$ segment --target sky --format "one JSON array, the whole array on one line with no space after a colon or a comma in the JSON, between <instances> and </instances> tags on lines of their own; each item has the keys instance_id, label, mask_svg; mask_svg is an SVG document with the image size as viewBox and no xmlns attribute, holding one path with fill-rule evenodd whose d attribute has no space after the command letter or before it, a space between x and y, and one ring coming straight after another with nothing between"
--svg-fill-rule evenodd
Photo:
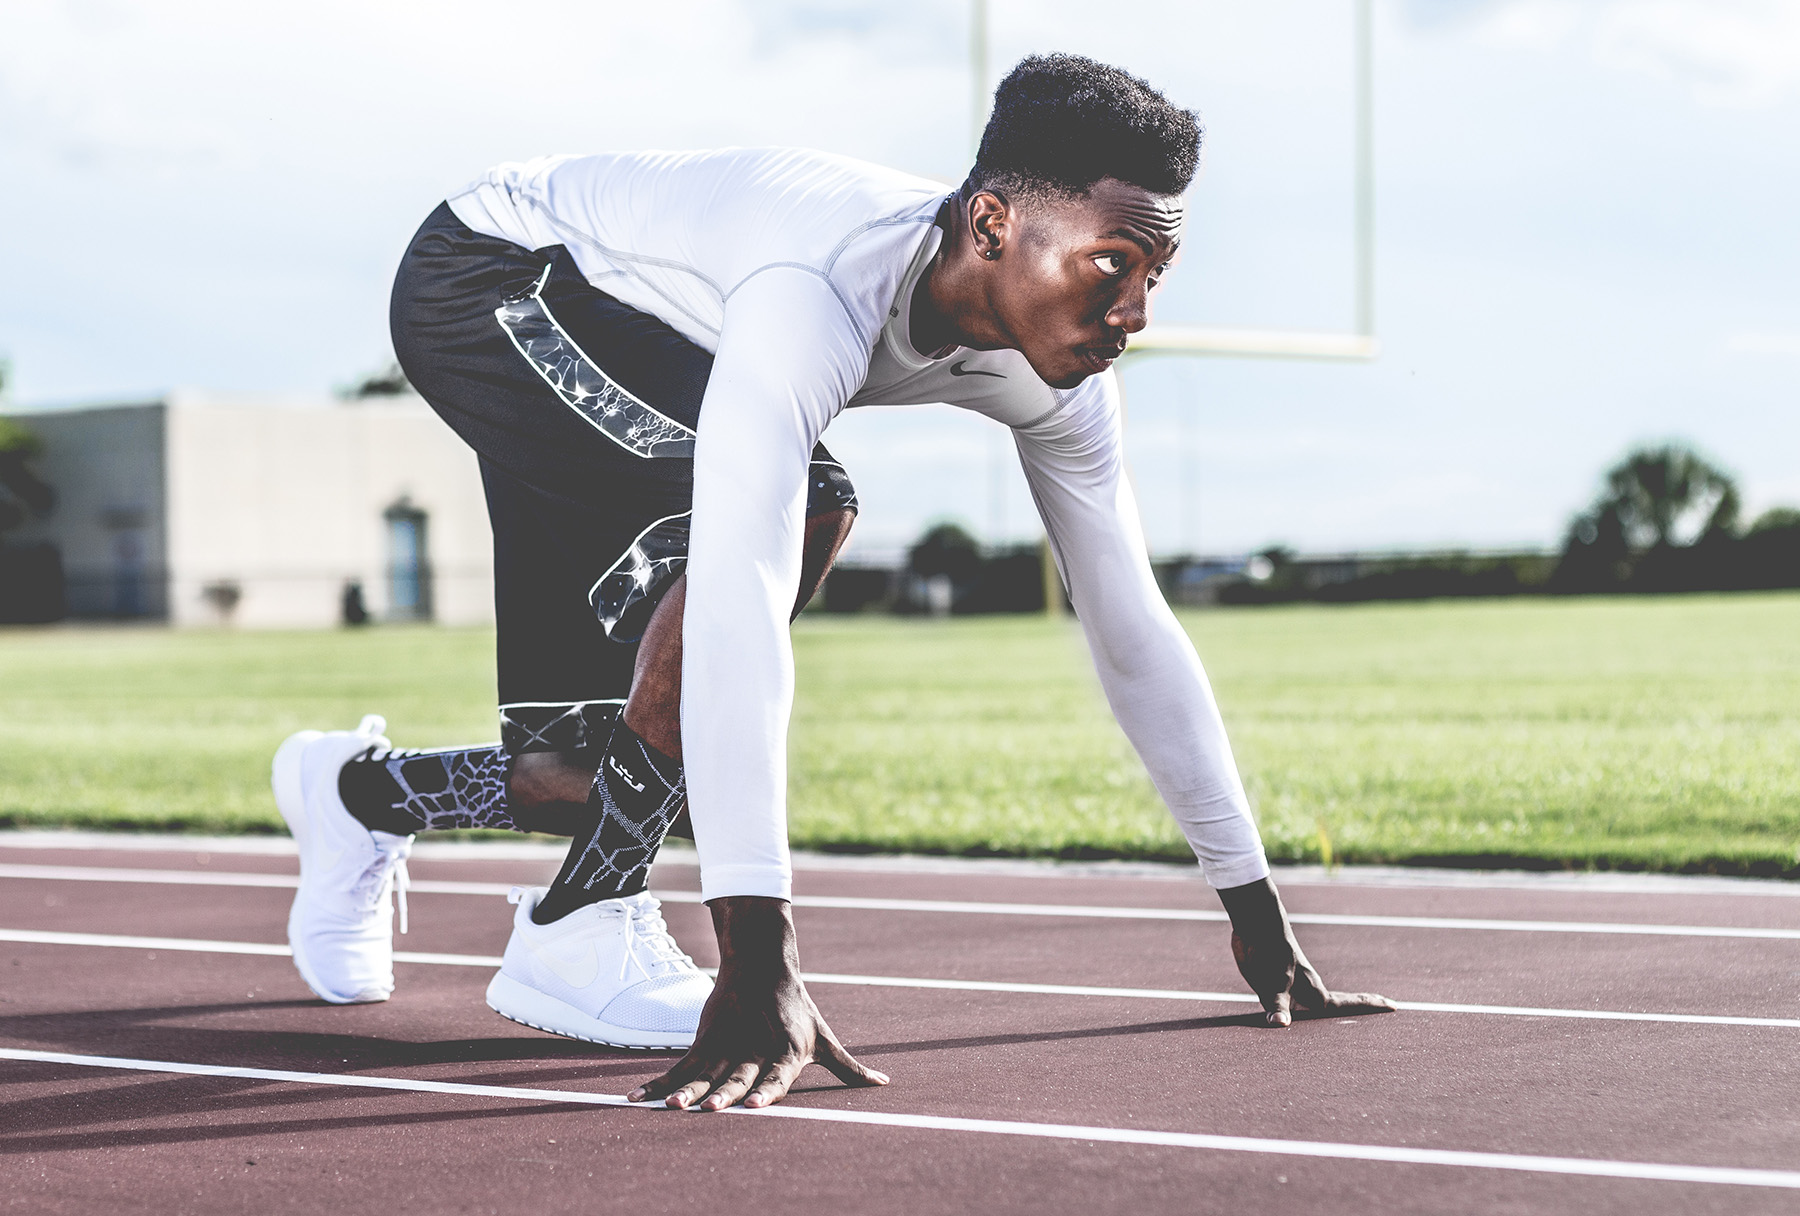
<instances>
[{"instance_id":1,"label":"sky","mask_svg":"<svg viewBox=\"0 0 1800 1216\"><path fill-rule=\"evenodd\" d=\"M1377 325L1383 354L1369 365L1161 357L1125 367L1128 449L1153 551L1231 554L1279 542L1310 553L1357 549L1550 547L1597 490L1601 471L1637 443L1691 442L1738 478L1751 513L1800 498L1800 4L1788 0L1376 0ZM252 4L206 0L10 0L0 8L0 346L15 410L152 398L175 389L317 399L387 363L386 296L409 234L440 199L491 164L550 152L765 144L810 145L956 181L973 149L968 0L664 0L652 6L597 0L314 0ZM1128 67L1204 117L1207 161L1191 192L1186 249L1156 303L1158 321L1332 330L1352 323L1350 0L1150 1L1103 9L1086 0L990 0L993 75L1031 51L1072 50ZM826 435L864 499L852 552L892 551L937 519L956 519L987 540L1030 540L1040 533L1005 433L978 418L930 407L846 413Z\"/></svg>"}]
</instances>

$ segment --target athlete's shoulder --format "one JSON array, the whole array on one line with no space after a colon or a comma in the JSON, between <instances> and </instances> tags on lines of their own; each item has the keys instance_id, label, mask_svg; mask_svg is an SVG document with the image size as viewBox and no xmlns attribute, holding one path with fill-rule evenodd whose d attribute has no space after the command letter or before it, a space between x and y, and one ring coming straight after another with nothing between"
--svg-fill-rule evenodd
<instances>
[{"instance_id":1,"label":"athlete's shoulder","mask_svg":"<svg viewBox=\"0 0 1800 1216\"><path fill-rule=\"evenodd\" d=\"M806 211L815 221L835 212L849 221L908 211L946 191L942 184L862 160L812 149L785 147L729 147L704 150L678 151L635 150L548 157L520 164L500 166L489 173L518 180L538 179L554 192L574 190L590 196L680 193L726 211L747 207L762 208L774 200Z\"/></svg>"},{"instance_id":2,"label":"athlete's shoulder","mask_svg":"<svg viewBox=\"0 0 1800 1216\"><path fill-rule=\"evenodd\" d=\"M841 313L863 342L871 342L946 189L941 184L854 158L803 148L721 148L695 151L620 151L558 156L498 166L464 194L452 197L452 209L471 227L531 248L566 244L591 282L606 276L608 291L681 327L690 336L719 334L727 304L740 290L763 276L804 274L816 280L820 308Z\"/></svg>"},{"instance_id":3,"label":"athlete's shoulder","mask_svg":"<svg viewBox=\"0 0 1800 1216\"><path fill-rule=\"evenodd\" d=\"M849 156L814 149L795 147L732 147L694 154L697 162L785 187L867 200L888 199L915 200L943 195L947 186L916 175Z\"/></svg>"},{"instance_id":4,"label":"athlete's shoulder","mask_svg":"<svg viewBox=\"0 0 1800 1216\"><path fill-rule=\"evenodd\" d=\"M925 239L946 190L943 184L854 158L804 148L731 148L700 154L690 166L705 181L718 210L707 218L714 238L754 233L753 251L732 281L740 284L763 274L800 272L815 275L828 289L864 344L872 344L919 245Z\"/></svg>"}]
</instances>

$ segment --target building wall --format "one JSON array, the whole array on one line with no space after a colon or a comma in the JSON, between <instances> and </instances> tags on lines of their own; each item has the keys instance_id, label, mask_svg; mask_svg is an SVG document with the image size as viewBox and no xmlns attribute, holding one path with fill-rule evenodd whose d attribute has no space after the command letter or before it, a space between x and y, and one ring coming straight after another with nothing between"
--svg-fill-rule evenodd
<instances>
[{"instance_id":1,"label":"building wall","mask_svg":"<svg viewBox=\"0 0 1800 1216\"><path fill-rule=\"evenodd\" d=\"M9 535L18 542L53 542L62 554L69 614L82 617L165 617L168 613L164 445L166 410L161 403L14 414L12 418L38 435L45 448L33 467L56 490L57 502L46 516L31 520Z\"/></svg>"},{"instance_id":2,"label":"building wall","mask_svg":"<svg viewBox=\"0 0 1800 1216\"><path fill-rule=\"evenodd\" d=\"M434 620L456 625L492 620L491 540L476 460L466 446L418 399L250 406L226 400L176 396L166 408L170 618L180 624L233 624L251 627L324 627L340 622L346 584L360 582L366 607L377 620L390 613L387 509L401 503L426 514Z\"/></svg>"}]
</instances>

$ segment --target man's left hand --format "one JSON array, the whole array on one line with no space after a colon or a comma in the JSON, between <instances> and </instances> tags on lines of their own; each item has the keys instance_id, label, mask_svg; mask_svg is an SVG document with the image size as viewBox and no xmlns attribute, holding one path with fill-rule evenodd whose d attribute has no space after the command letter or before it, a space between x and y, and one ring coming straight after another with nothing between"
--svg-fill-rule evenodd
<instances>
[{"instance_id":1,"label":"man's left hand","mask_svg":"<svg viewBox=\"0 0 1800 1216\"><path fill-rule=\"evenodd\" d=\"M1301 950L1273 881L1266 878L1252 884L1217 891L1232 923L1232 951L1239 970L1263 1005L1266 1026L1288 1027L1296 1010L1316 1016L1340 1016L1395 1011L1395 1002L1377 994L1332 992Z\"/></svg>"}]
</instances>

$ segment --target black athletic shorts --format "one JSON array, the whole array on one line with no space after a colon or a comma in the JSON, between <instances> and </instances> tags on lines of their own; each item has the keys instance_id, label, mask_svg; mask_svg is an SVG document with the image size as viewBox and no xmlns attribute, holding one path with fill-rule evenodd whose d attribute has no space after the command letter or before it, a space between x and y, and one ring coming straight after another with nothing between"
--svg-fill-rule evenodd
<instances>
[{"instance_id":1,"label":"black athletic shorts","mask_svg":"<svg viewBox=\"0 0 1800 1216\"><path fill-rule=\"evenodd\" d=\"M440 204L415 235L398 271L390 306L395 353L412 385L478 454L493 529L499 695L503 740L509 751L572 750L602 742L629 692L639 638L656 603L685 566L692 495L694 433L713 357L663 322L592 287L560 244L533 251L474 232ZM807 517L857 505L847 474L821 445L813 453Z\"/></svg>"}]
</instances>

